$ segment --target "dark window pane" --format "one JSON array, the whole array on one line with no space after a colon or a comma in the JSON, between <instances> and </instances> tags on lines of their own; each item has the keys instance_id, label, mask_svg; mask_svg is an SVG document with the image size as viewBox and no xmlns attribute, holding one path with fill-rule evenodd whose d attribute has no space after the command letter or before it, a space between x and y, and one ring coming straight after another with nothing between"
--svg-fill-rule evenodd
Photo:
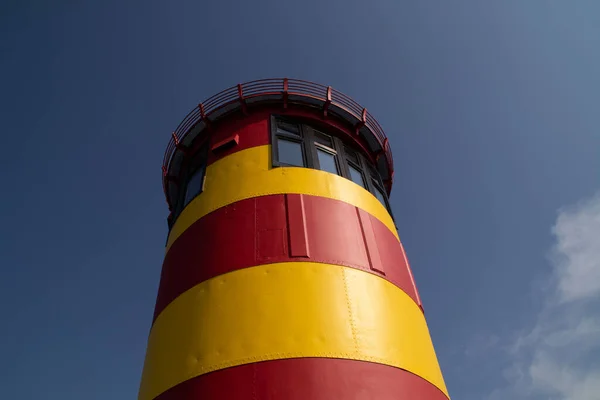
<instances>
[{"instance_id":1,"label":"dark window pane","mask_svg":"<svg viewBox=\"0 0 600 400\"><path fill-rule=\"evenodd\" d=\"M318 131L314 131L315 135L315 142L322 144L330 148L333 148L332 139L330 136L325 134Z\"/></svg>"},{"instance_id":2,"label":"dark window pane","mask_svg":"<svg viewBox=\"0 0 600 400\"><path fill-rule=\"evenodd\" d=\"M194 172L188 181L186 189L184 205L186 205L195 197L202 191L202 187L204 175L204 167L200 167Z\"/></svg>"},{"instance_id":3,"label":"dark window pane","mask_svg":"<svg viewBox=\"0 0 600 400\"><path fill-rule=\"evenodd\" d=\"M335 174L338 174L338 171L335 160L335 155L317 148L318 159L321 170Z\"/></svg>"},{"instance_id":4,"label":"dark window pane","mask_svg":"<svg viewBox=\"0 0 600 400\"><path fill-rule=\"evenodd\" d=\"M350 177L353 182L359 185L364 188L365 186L364 179L362 174L360 170L354 167L350 164L347 166L349 167Z\"/></svg>"},{"instance_id":5,"label":"dark window pane","mask_svg":"<svg viewBox=\"0 0 600 400\"><path fill-rule=\"evenodd\" d=\"M379 179L379 175L376 169L371 165L369 165L368 168L371 175L371 176L377 180Z\"/></svg>"},{"instance_id":6,"label":"dark window pane","mask_svg":"<svg viewBox=\"0 0 600 400\"><path fill-rule=\"evenodd\" d=\"M304 167L302 149L301 143L282 139L278 137L278 154L279 162L290 165L299 166Z\"/></svg>"},{"instance_id":7,"label":"dark window pane","mask_svg":"<svg viewBox=\"0 0 600 400\"><path fill-rule=\"evenodd\" d=\"M385 200L385 196L383 192L378 186L374 185L375 191L374 195L387 209L387 206Z\"/></svg>"},{"instance_id":8,"label":"dark window pane","mask_svg":"<svg viewBox=\"0 0 600 400\"><path fill-rule=\"evenodd\" d=\"M358 154L353 150L347 147L345 147L345 151L347 159L357 165L360 165L359 160Z\"/></svg>"},{"instance_id":9,"label":"dark window pane","mask_svg":"<svg viewBox=\"0 0 600 400\"><path fill-rule=\"evenodd\" d=\"M277 133L283 134L287 134L296 136L300 136L300 133L298 125L281 121L277 121Z\"/></svg>"}]
</instances>

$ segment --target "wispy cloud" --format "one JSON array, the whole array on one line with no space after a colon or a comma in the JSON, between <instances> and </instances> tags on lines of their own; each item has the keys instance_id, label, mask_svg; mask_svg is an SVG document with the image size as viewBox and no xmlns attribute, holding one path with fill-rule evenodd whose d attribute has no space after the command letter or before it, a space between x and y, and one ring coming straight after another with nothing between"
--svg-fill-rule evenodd
<instances>
[{"instance_id":1,"label":"wispy cloud","mask_svg":"<svg viewBox=\"0 0 600 400\"><path fill-rule=\"evenodd\" d=\"M552 231L557 240L554 250L554 255L558 285L558 293L562 302L569 302L591 298L597 298L600 293L600 193L595 196L572 207L561 210Z\"/></svg>"},{"instance_id":2,"label":"wispy cloud","mask_svg":"<svg viewBox=\"0 0 600 400\"><path fill-rule=\"evenodd\" d=\"M600 192L598 194L577 204L561 209L552 230L555 240L549 259L552 265L552 273L549 286L535 294L543 297L544 304L532 327L520 333L507 348L509 367L503 372L507 382L505 387L499 388L490 394L489 400L512 399L585 400L600 400Z\"/></svg>"}]
</instances>

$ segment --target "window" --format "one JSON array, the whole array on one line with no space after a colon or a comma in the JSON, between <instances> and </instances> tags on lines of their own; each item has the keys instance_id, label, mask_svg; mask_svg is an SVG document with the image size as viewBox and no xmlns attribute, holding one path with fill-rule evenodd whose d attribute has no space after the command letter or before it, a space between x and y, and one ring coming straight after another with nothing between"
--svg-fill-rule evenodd
<instances>
[{"instance_id":1,"label":"window","mask_svg":"<svg viewBox=\"0 0 600 400\"><path fill-rule=\"evenodd\" d=\"M289 123L282 121L278 121L277 124L277 133L279 134L286 135L290 135L299 137L301 136L299 127L297 124Z\"/></svg>"},{"instance_id":2,"label":"window","mask_svg":"<svg viewBox=\"0 0 600 400\"><path fill-rule=\"evenodd\" d=\"M363 175L361 171L353 166L354 165L348 164L350 179L355 183L359 185L364 188L365 188L365 184Z\"/></svg>"},{"instance_id":3,"label":"window","mask_svg":"<svg viewBox=\"0 0 600 400\"><path fill-rule=\"evenodd\" d=\"M374 194L377 199L385 206L387 207L387 206L384 193L383 192L378 186L379 185L374 184L374 189L375 193Z\"/></svg>"},{"instance_id":4,"label":"window","mask_svg":"<svg viewBox=\"0 0 600 400\"><path fill-rule=\"evenodd\" d=\"M334 143L333 137L318 131L312 129L312 135L314 139L314 147L317 155L314 167L323 171L339 175L341 175L338 167L337 154Z\"/></svg>"},{"instance_id":5,"label":"window","mask_svg":"<svg viewBox=\"0 0 600 400\"><path fill-rule=\"evenodd\" d=\"M208 152L208 144L205 144L193 155L186 161L187 165L184 167L186 172L182 179L185 184L182 188L180 196L181 196L175 209L175 213L174 217L176 218L183 209L197 196L203 192L206 172L206 167Z\"/></svg>"},{"instance_id":6,"label":"window","mask_svg":"<svg viewBox=\"0 0 600 400\"><path fill-rule=\"evenodd\" d=\"M294 166L304 166L303 155L302 147L301 142L292 141L280 138L278 138L277 143L278 148L279 162L283 164Z\"/></svg>"},{"instance_id":7,"label":"window","mask_svg":"<svg viewBox=\"0 0 600 400\"><path fill-rule=\"evenodd\" d=\"M178 181L181 182L172 205L172 209L167 219L168 225L170 230L185 207L196 197L204 191L204 184L207 166L208 150L208 143L206 142L200 145L197 151L189 157L187 157L183 160L181 169L182 173Z\"/></svg>"},{"instance_id":8,"label":"window","mask_svg":"<svg viewBox=\"0 0 600 400\"><path fill-rule=\"evenodd\" d=\"M344 151L348 168L349 178L355 183L368 190L368 188L365 182L365 179L361 165L367 165L366 159L364 162L361 162L361 158L357 152L350 148L344 145Z\"/></svg>"},{"instance_id":9,"label":"window","mask_svg":"<svg viewBox=\"0 0 600 400\"><path fill-rule=\"evenodd\" d=\"M356 165L360 165L360 158L357 152L353 150L346 146L344 148L346 156L348 161Z\"/></svg>"},{"instance_id":10,"label":"window","mask_svg":"<svg viewBox=\"0 0 600 400\"><path fill-rule=\"evenodd\" d=\"M184 203L184 207L193 199L202 192L205 174L205 166L200 166L191 176L188 181L186 187Z\"/></svg>"},{"instance_id":11,"label":"window","mask_svg":"<svg viewBox=\"0 0 600 400\"><path fill-rule=\"evenodd\" d=\"M274 153L273 165L278 166L296 166L303 167L307 166L305 152L303 145L303 138L301 126L297 124L280 120L273 121L275 134L273 144L273 155Z\"/></svg>"},{"instance_id":12,"label":"window","mask_svg":"<svg viewBox=\"0 0 600 400\"><path fill-rule=\"evenodd\" d=\"M317 148L319 167L320 170L328 172L335 174L339 174L338 169L336 163L335 155L322 149Z\"/></svg>"},{"instance_id":13,"label":"window","mask_svg":"<svg viewBox=\"0 0 600 400\"><path fill-rule=\"evenodd\" d=\"M381 181L379 174L376 170L372 165L368 165L368 172L370 176L371 185L373 189L371 191L380 202L389 210L389 208L383 184Z\"/></svg>"},{"instance_id":14,"label":"window","mask_svg":"<svg viewBox=\"0 0 600 400\"><path fill-rule=\"evenodd\" d=\"M314 133L314 139L315 143L317 143L332 149L334 148L333 141L332 137L321 132L315 130Z\"/></svg>"},{"instance_id":15,"label":"window","mask_svg":"<svg viewBox=\"0 0 600 400\"><path fill-rule=\"evenodd\" d=\"M295 121L278 117L272 117L271 124L272 128L273 158L273 166L304 167L317 169L344 177L367 190L376 198L391 212L384 187L379 174L370 162L361 153L346 145L338 138L315 129L309 125Z\"/></svg>"}]
</instances>

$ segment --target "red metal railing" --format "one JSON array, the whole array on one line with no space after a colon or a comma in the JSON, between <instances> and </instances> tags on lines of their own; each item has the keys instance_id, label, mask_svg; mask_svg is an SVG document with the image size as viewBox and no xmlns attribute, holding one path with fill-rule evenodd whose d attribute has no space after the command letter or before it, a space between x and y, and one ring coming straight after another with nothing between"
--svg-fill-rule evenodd
<instances>
[{"instance_id":1,"label":"red metal railing","mask_svg":"<svg viewBox=\"0 0 600 400\"><path fill-rule=\"evenodd\" d=\"M210 97L196 107L186 116L173 133L166 150L163 161L163 178L167 176L172 158L177 146L194 126L215 111L232 103L239 102L245 107L245 101L252 98L273 95L281 95L285 103L289 95L306 97L321 101L328 107L331 103L352 115L373 133L381 146L389 169L390 177L393 172L393 162L391 149L382 128L372 115L352 99L344 94L330 87L307 81L287 78L273 78L253 81L237 85L224 90ZM164 184L166 190L166 183L163 179Z\"/></svg>"}]
</instances>

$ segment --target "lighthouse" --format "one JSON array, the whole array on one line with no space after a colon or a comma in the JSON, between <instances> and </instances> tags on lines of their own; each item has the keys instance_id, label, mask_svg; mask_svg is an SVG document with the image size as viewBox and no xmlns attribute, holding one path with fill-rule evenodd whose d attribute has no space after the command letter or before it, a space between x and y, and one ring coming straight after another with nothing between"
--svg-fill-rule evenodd
<instances>
[{"instance_id":1,"label":"lighthouse","mask_svg":"<svg viewBox=\"0 0 600 400\"><path fill-rule=\"evenodd\" d=\"M449 400L413 276L396 227L403 222L394 218L389 202L394 172L391 147L380 125L365 108L335 89L311 82L285 78L254 81L231 87L203 101L188 114L172 134L163 160L162 179L169 211L165 253L138 400L333 400L356 399L397 400Z\"/></svg>"}]
</instances>

